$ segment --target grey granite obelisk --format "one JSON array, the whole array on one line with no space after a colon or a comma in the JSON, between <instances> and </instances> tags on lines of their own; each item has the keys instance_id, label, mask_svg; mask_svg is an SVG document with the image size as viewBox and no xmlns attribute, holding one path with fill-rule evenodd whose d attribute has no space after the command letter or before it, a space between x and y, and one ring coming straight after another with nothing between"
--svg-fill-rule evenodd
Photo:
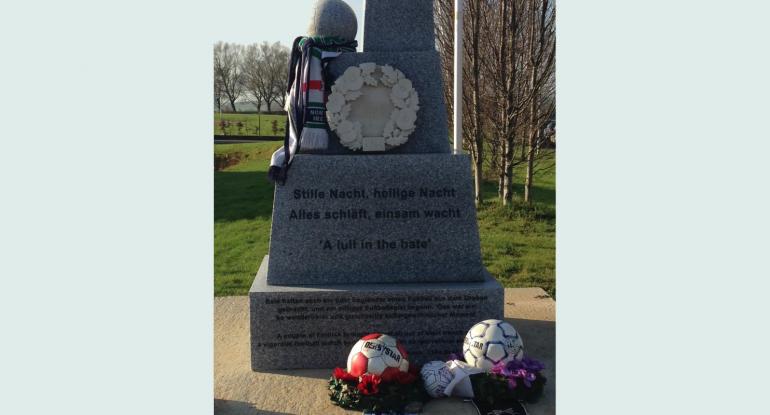
<instances>
[{"instance_id":1,"label":"grey granite obelisk","mask_svg":"<svg viewBox=\"0 0 770 415\"><path fill-rule=\"evenodd\" d=\"M433 1L395 0L365 0L364 27L364 52L394 52L399 53L417 51L433 51L435 47L433 7Z\"/></svg>"},{"instance_id":2,"label":"grey granite obelisk","mask_svg":"<svg viewBox=\"0 0 770 415\"><path fill-rule=\"evenodd\" d=\"M434 47L433 0L365 0L364 53L345 53L330 63L329 73L334 79L351 66L366 62L392 65L410 78L421 99L416 128L407 143L384 154L357 154L342 147L334 136L326 154L297 154L283 186L276 186L269 255L264 259L250 291L252 370L344 366L349 348L360 336L373 332L388 333L400 339L409 352L411 361L443 360L451 353L460 353L465 331L479 320L503 317L503 288L486 271L482 265L469 156L451 154L439 56ZM331 7L344 14L338 0L324 0ZM321 21L329 16L313 16Z\"/></svg>"}]
</instances>

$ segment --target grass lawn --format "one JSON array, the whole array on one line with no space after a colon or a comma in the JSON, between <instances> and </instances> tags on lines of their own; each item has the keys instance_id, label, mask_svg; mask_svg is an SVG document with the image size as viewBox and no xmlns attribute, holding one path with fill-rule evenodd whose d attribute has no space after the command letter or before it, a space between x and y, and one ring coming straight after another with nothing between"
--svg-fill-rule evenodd
<instances>
[{"instance_id":1,"label":"grass lawn","mask_svg":"<svg viewBox=\"0 0 770 415\"><path fill-rule=\"evenodd\" d=\"M273 187L266 177L270 155L283 144L275 141L243 144L215 144L215 153L239 153L242 158L241 162L222 171L214 172L214 206L215 224L214 235L215 295L243 295L247 294L263 256L267 254L269 241L273 195Z\"/></svg>"},{"instance_id":2,"label":"grass lawn","mask_svg":"<svg viewBox=\"0 0 770 415\"><path fill-rule=\"evenodd\" d=\"M286 115L249 114L243 113L222 113L214 112L214 135L221 135L261 136L283 136L286 118ZM220 122L223 119L226 123L223 131L223 126ZM272 129L275 125L276 130ZM242 123L239 126L238 122Z\"/></svg>"},{"instance_id":3,"label":"grass lawn","mask_svg":"<svg viewBox=\"0 0 770 415\"><path fill-rule=\"evenodd\" d=\"M553 169L535 174L533 189L534 203L530 206L522 202L523 184L514 184L514 198L512 206L502 206L497 200L497 182L486 182L483 188L485 203L478 211L478 219L483 261L489 272L506 287L524 287L537 286L547 291L551 296L555 296L555 173ZM523 181L526 168L523 164L515 169L515 179Z\"/></svg>"},{"instance_id":4,"label":"grass lawn","mask_svg":"<svg viewBox=\"0 0 770 415\"><path fill-rule=\"evenodd\" d=\"M215 295L246 295L262 259L268 250L273 194L273 188L266 176L270 154L282 144L277 142L241 144L220 144L215 146L215 154L238 153L240 163L215 173L215 260ZM533 193L535 202L530 208L517 198L512 206L505 207L496 202L496 182L487 182L484 188L485 204L479 209L478 216L483 260L489 271L506 287L518 287L539 286L555 296L555 175L552 169L536 175ZM519 166L516 171L516 180L521 182L524 166ZM523 194L523 185L515 186L515 194Z\"/></svg>"}]
</instances>

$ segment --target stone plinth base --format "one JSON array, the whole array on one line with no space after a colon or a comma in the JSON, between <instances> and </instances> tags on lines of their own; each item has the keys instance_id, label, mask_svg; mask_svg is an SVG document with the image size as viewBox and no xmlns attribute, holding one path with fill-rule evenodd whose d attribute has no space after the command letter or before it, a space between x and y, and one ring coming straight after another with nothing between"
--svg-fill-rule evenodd
<instances>
[{"instance_id":1,"label":"stone plinth base","mask_svg":"<svg viewBox=\"0 0 770 415\"><path fill-rule=\"evenodd\" d=\"M409 354L409 360L418 363L434 360L447 360L449 353L460 353L462 346L461 342L468 328L479 321L492 318L502 319L504 290L500 284L490 276L483 282L461 283L361 284L319 286L285 286L267 285L267 256L262 263L249 293L251 357L251 370L326 368L345 365L350 347L363 335L376 332L385 333L395 336L403 343Z\"/></svg>"}]
</instances>

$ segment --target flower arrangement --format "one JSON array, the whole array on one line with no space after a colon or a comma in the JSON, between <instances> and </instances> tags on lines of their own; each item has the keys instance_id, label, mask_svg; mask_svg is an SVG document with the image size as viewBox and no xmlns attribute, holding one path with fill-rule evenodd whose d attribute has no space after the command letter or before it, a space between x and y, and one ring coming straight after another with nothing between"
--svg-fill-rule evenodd
<instances>
[{"instance_id":1,"label":"flower arrangement","mask_svg":"<svg viewBox=\"0 0 770 415\"><path fill-rule=\"evenodd\" d=\"M409 372L398 372L391 374L376 375L367 373L359 377L352 375L342 368L335 368L329 380L330 399L332 403L343 408L357 410L388 411L401 411L409 403L426 401L428 397L423 387L421 378L412 366Z\"/></svg>"},{"instance_id":2,"label":"flower arrangement","mask_svg":"<svg viewBox=\"0 0 770 415\"><path fill-rule=\"evenodd\" d=\"M471 382L476 400L479 405L491 408L514 401L525 401L531 403L537 402L542 393L547 380L542 373L544 366L541 362L528 358L522 359L514 359L505 363L501 362L495 365L490 372L482 373L470 376Z\"/></svg>"},{"instance_id":3,"label":"flower arrangement","mask_svg":"<svg viewBox=\"0 0 770 415\"><path fill-rule=\"evenodd\" d=\"M383 86L390 89L390 100L393 105L393 109L382 133L386 148L391 148L404 144L416 127L417 113L419 109L419 97L410 80L399 70L389 65L379 65L370 62L350 67L337 79L332 87L326 105L326 114L329 127L338 135L341 144L353 150L361 150L363 146L362 126L360 122L348 119L351 111L351 103L362 95L361 88L365 85L373 87Z\"/></svg>"}]
</instances>

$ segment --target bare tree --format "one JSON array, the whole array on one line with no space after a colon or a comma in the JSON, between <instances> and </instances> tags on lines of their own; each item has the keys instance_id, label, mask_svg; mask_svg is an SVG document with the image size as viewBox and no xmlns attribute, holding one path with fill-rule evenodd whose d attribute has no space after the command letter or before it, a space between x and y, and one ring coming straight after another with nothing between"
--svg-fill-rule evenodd
<instances>
[{"instance_id":1,"label":"bare tree","mask_svg":"<svg viewBox=\"0 0 770 415\"><path fill-rule=\"evenodd\" d=\"M290 54L291 52L289 48L278 44L273 58L275 62L271 66L275 74L274 79L274 87L276 90L276 97L275 101L281 109L285 108L286 100L286 91L288 79L288 70Z\"/></svg>"},{"instance_id":2,"label":"bare tree","mask_svg":"<svg viewBox=\"0 0 770 415\"><path fill-rule=\"evenodd\" d=\"M527 173L523 180L525 184L525 200L530 201L534 172L553 165L553 152L539 152L547 140L542 132L554 113L554 31L555 9L553 0L465 0L466 23L464 33L465 52L464 59L463 112L464 146L471 154L474 164L477 203L480 199L481 181L484 177L483 169L487 168L494 172L498 183L498 194L502 204L510 204L513 195L514 167L527 162ZM442 60L445 101L452 112L453 36L454 17L453 0L434 0L436 44Z\"/></svg>"},{"instance_id":3,"label":"bare tree","mask_svg":"<svg viewBox=\"0 0 770 415\"><path fill-rule=\"evenodd\" d=\"M520 1L499 1L499 15L500 36L498 46L498 67L493 73L493 78L496 82L496 88L499 92L498 99L499 126L497 143L499 147L497 154L499 158L496 166L498 175L498 195L503 204L508 204L512 201L513 185L514 148L516 127L521 108L517 101L521 94L517 94L521 70L519 44L521 32L520 24L521 12Z\"/></svg>"},{"instance_id":4,"label":"bare tree","mask_svg":"<svg viewBox=\"0 0 770 415\"><path fill-rule=\"evenodd\" d=\"M474 167L475 202L478 206L482 201L483 170L484 156L484 88L481 69L484 64L484 54L482 48L482 28L487 14L487 2L467 1L464 13L468 20L469 24L463 27L463 42L468 46L464 49L463 82L463 128L464 146L470 153ZM454 12L452 0L435 0L434 6L436 26L436 36L438 49L441 53L444 71L443 76L445 87L445 100L448 104L450 115L452 110L451 104L453 95L451 88L453 76L453 67L452 63L453 49Z\"/></svg>"},{"instance_id":5,"label":"bare tree","mask_svg":"<svg viewBox=\"0 0 770 415\"><path fill-rule=\"evenodd\" d=\"M214 80L214 98L215 106L217 110L221 111L222 105L222 100L224 93L222 84L218 77L217 77L215 73Z\"/></svg>"},{"instance_id":6,"label":"bare tree","mask_svg":"<svg viewBox=\"0 0 770 415\"><path fill-rule=\"evenodd\" d=\"M271 106L274 102L282 105L287 81L287 70L289 51L286 47L277 42L273 44L264 42L260 44L253 44L246 46L242 66L244 88L250 93L259 110L263 102L267 107L267 111L271 111Z\"/></svg>"},{"instance_id":7,"label":"bare tree","mask_svg":"<svg viewBox=\"0 0 770 415\"><path fill-rule=\"evenodd\" d=\"M480 42L482 14L481 10L481 2L466 2L468 7L470 22L469 30L464 30L464 38L468 40L470 46L465 57L471 64L471 71L470 110L470 122L467 129L469 133L463 135L468 138L470 151L474 165L475 204L479 205L482 201L484 142L482 110L481 83L481 63Z\"/></svg>"},{"instance_id":8,"label":"bare tree","mask_svg":"<svg viewBox=\"0 0 770 415\"><path fill-rule=\"evenodd\" d=\"M535 164L535 160L542 140L539 140L545 121L551 115L548 110L540 105L544 103L551 106L553 101L542 97L543 87L545 83L552 79L555 65L555 32L554 28L555 10L552 0L531 0L529 14L529 27L528 44L529 48L528 61L530 74L529 79L529 113L527 150L527 166L524 189L524 200L528 203L532 203L532 188Z\"/></svg>"},{"instance_id":9,"label":"bare tree","mask_svg":"<svg viewBox=\"0 0 770 415\"><path fill-rule=\"evenodd\" d=\"M228 100L231 106L233 112L237 112L235 102L242 95L241 52L242 47L236 44L217 42L214 47L214 67L215 87L218 79L220 90Z\"/></svg>"},{"instance_id":10,"label":"bare tree","mask_svg":"<svg viewBox=\"0 0 770 415\"><path fill-rule=\"evenodd\" d=\"M453 33L454 27L453 18L454 20L453 0L434 0L434 14L436 45L439 52L442 65L442 77L444 88L444 99L447 109L447 119L451 132L453 123L453 66L454 44Z\"/></svg>"},{"instance_id":11,"label":"bare tree","mask_svg":"<svg viewBox=\"0 0 770 415\"><path fill-rule=\"evenodd\" d=\"M248 98L256 107L258 112L261 112L262 105L264 100L260 86L263 77L262 64L263 59L261 50L258 44L245 45L242 64L242 82L244 90L248 93Z\"/></svg>"}]
</instances>

